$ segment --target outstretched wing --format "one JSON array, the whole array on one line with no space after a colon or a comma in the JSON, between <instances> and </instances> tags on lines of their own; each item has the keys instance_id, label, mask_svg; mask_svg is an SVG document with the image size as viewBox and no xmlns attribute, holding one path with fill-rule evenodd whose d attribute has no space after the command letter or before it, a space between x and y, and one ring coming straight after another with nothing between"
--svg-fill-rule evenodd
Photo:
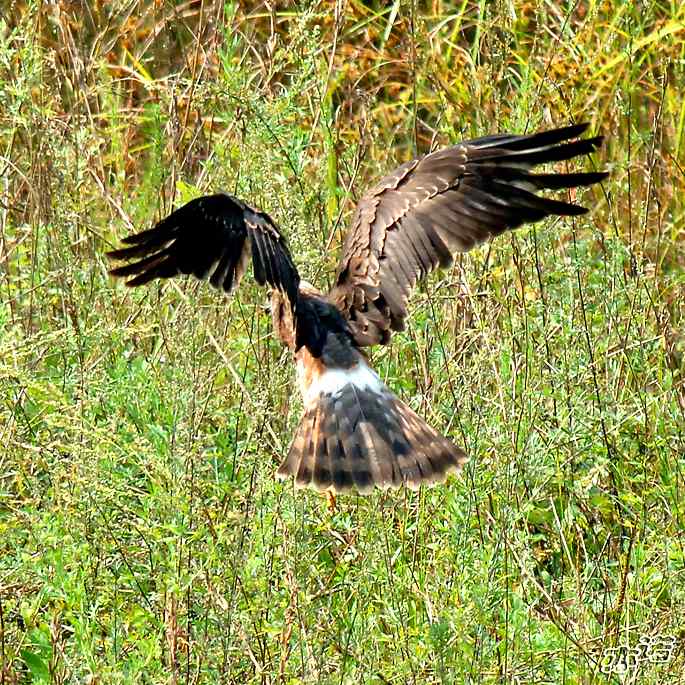
<instances>
[{"instance_id":1,"label":"outstretched wing","mask_svg":"<svg viewBox=\"0 0 685 685\"><path fill-rule=\"evenodd\" d=\"M251 254L255 279L261 285L269 284L287 295L293 307L296 303L300 278L284 240L275 222L266 214L227 194L222 193L197 198L177 209L151 229L124 238L122 242L129 246L106 253L109 258L117 260L138 260L111 270L112 276L129 277L125 285L138 286L158 278L167 278L182 274L191 274L200 279L208 280L215 287L230 293L239 283Z\"/></svg>"},{"instance_id":2,"label":"outstretched wing","mask_svg":"<svg viewBox=\"0 0 685 685\"><path fill-rule=\"evenodd\" d=\"M285 242L275 222L266 214L227 194L214 194L194 199L173 212L151 229L127 237L122 240L128 246L107 253L108 258L131 262L113 269L109 272L116 277L127 277L126 286L138 286L158 278L167 278L182 274L191 274L200 279L208 280L215 287L230 292L238 285L251 255L255 279L261 285L269 285L286 294L293 312L297 313L298 291L300 278Z\"/></svg>"},{"instance_id":3,"label":"outstretched wing","mask_svg":"<svg viewBox=\"0 0 685 685\"><path fill-rule=\"evenodd\" d=\"M439 265L443 267L451 264L455 253L467 251L490 237L551 215L571 216L587 213L587 208L538 196L534 192L543 189L565 189L597 183L609 175L603 172L556 174L531 174L530 170L534 165L565 160L594 151L601 145L602 136L571 142L563 142L577 137L587 129L588 123L523 136L495 135L464 142L407 162L387 176L360 200L345 240L336 280L329 298L347 317L356 342L361 346L387 343L392 331L403 330L410 291L419 280Z\"/></svg>"}]
</instances>

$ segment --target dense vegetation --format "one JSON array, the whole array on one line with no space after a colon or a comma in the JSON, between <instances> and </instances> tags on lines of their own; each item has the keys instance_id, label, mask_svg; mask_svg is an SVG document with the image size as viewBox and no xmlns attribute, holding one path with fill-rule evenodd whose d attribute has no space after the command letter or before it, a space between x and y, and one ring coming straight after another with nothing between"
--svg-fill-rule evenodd
<instances>
[{"instance_id":1,"label":"dense vegetation","mask_svg":"<svg viewBox=\"0 0 685 685\"><path fill-rule=\"evenodd\" d=\"M38 683L682 683L685 676L685 366L685 6L678 2L580 1L231 2L151 0L29 2L3 3L0 27L0 683ZM339 497L333 509L325 498L273 480L300 414L292 364L272 336L264 293L248 281L230 302L203 284L184 279L131 292L109 279L103 251L201 191L226 189L266 209L281 223L305 278L326 287L354 201L377 177L418 152L495 131L526 131L585 120L608 138L601 153L578 168L609 168L611 179L577 197L594 212L577 220L552 221L519 231L460 258L452 270L435 274L414 298L410 328L373 359L388 384L473 456L465 473L441 488ZM672 641L663 663L638 646L648 639ZM625 664L611 661L632 648L641 656Z\"/></svg>"}]
</instances>

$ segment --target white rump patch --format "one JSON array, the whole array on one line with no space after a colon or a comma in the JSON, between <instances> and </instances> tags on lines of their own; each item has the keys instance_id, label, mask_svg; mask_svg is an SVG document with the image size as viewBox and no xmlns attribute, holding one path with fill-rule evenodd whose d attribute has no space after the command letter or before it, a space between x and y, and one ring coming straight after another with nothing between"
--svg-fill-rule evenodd
<instances>
[{"instance_id":1,"label":"white rump patch","mask_svg":"<svg viewBox=\"0 0 685 685\"><path fill-rule=\"evenodd\" d=\"M304 394L304 404L308 405L322 395L329 395L334 396L341 392L346 386L350 384L361 390L369 390L381 394L385 387L378 374L367 365L361 362L351 369L332 368L325 371L309 386Z\"/></svg>"}]
</instances>

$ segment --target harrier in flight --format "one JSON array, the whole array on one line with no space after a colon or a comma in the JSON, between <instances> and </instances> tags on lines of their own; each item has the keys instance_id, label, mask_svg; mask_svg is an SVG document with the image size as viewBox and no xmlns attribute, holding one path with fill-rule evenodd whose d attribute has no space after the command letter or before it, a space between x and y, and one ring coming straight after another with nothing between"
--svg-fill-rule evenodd
<instances>
[{"instance_id":1,"label":"harrier in flight","mask_svg":"<svg viewBox=\"0 0 685 685\"><path fill-rule=\"evenodd\" d=\"M566 189L598 183L608 175L604 172L531 174L535 165L567 160L599 149L602 136L578 140L589 124L580 124L524 136L503 134L470 140L411 160L380 180L359 202L345 238L333 288L326 295L302 280L275 220L267 214L226 193L202 196L184 205L150 229L124 238L125 247L107 253L110 258L126 262L110 271L114 276L127 278L127 286L139 286L159 278L190 274L228 292L237 286L251 257L255 281L272 289L271 308L275 333L294 355L304 412L290 449L277 473L282 479L293 475L296 485L337 492L355 488L362 493L383 488L442 482L450 471L458 471L467 459L465 452L431 427L386 386L370 364L364 348L389 342L393 331L404 330L410 290L433 269L450 265L456 252L465 252L493 236L552 215L574 216L586 213L587 208L537 195L535 191Z\"/></svg>"}]
</instances>

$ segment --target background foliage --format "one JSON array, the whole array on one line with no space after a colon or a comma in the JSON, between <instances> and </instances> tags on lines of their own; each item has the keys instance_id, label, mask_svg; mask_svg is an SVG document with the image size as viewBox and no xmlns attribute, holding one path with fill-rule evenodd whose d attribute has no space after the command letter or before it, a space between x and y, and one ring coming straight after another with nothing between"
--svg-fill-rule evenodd
<instances>
[{"instance_id":1,"label":"background foliage","mask_svg":"<svg viewBox=\"0 0 685 685\"><path fill-rule=\"evenodd\" d=\"M604 682L682 683L685 672L684 430L685 8L677 2L498 0L361 2L66 1L9 3L0 20L0 646L0 683L589 683ZM182 280L130 293L107 276L103 251L197 193L225 188L268 210L284 228L305 278L325 287L354 201L375 178L418 152L494 131L525 131L584 120L608 138L602 152L580 166L611 169L611 179L578 198L595 211L579 220L552 221L512 234L459 259L453 270L436 274L414 299L411 325L373 360L390 385L473 456L467 471L443 488L340 498L332 509L324 498L273 481L300 412L290 360L272 337L263 293L247 283L230 303L203 284ZM676 639L670 660L602 673L608 649L628 650L644 637Z\"/></svg>"}]
</instances>

